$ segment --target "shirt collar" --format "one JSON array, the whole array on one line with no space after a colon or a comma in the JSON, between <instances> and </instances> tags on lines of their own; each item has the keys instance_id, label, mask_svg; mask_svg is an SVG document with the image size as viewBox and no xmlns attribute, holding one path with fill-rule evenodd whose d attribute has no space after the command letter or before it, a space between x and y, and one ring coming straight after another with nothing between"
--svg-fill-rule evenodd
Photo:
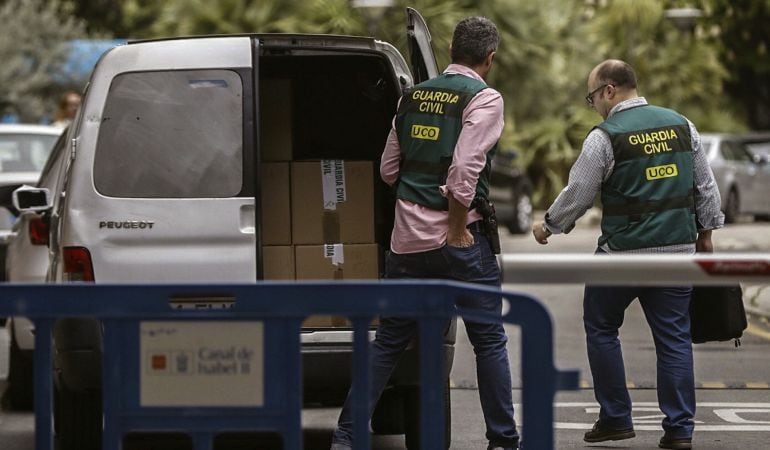
<instances>
[{"instance_id":1,"label":"shirt collar","mask_svg":"<svg viewBox=\"0 0 770 450\"><path fill-rule=\"evenodd\" d=\"M447 66L443 74L449 74L449 73L462 75L476 79L476 80L484 82L483 78L480 75L470 68L461 64L451 64Z\"/></svg>"},{"instance_id":2,"label":"shirt collar","mask_svg":"<svg viewBox=\"0 0 770 450\"><path fill-rule=\"evenodd\" d=\"M634 107L641 106L649 104L644 97L635 97L630 99L622 101L613 107L608 114L608 118L618 112Z\"/></svg>"}]
</instances>

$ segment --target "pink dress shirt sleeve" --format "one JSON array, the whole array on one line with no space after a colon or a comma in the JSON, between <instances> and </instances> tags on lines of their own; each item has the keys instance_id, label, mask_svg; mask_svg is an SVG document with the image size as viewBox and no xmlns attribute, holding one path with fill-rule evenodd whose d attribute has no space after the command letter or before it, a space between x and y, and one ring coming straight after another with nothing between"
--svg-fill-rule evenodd
<instances>
[{"instance_id":1,"label":"pink dress shirt sleeve","mask_svg":"<svg viewBox=\"0 0 770 450\"><path fill-rule=\"evenodd\" d=\"M441 187L442 195L446 196L450 193L464 206L468 207L474 198L479 175L485 166L487 153L500 138L504 126L503 101L501 94L492 88L487 88L477 94L466 107L462 118L463 126L455 148L453 160L448 172L446 185Z\"/></svg>"},{"instance_id":2,"label":"pink dress shirt sleeve","mask_svg":"<svg viewBox=\"0 0 770 450\"><path fill-rule=\"evenodd\" d=\"M380 170L380 174L383 181L390 186L394 185L398 178L400 161L400 146L395 128L395 119L387 139L381 159Z\"/></svg>"}]
</instances>

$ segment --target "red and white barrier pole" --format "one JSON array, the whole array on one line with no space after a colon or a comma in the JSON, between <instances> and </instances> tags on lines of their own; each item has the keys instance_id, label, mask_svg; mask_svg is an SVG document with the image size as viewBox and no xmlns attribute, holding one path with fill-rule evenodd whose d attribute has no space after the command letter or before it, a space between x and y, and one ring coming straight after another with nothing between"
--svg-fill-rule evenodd
<instances>
[{"instance_id":1,"label":"red and white barrier pole","mask_svg":"<svg viewBox=\"0 0 770 450\"><path fill-rule=\"evenodd\" d=\"M542 253L542 254L509 254L500 255L504 283L529 284L551 284L632 285L680 285L684 284L711 285L720 285L734 283L746 283L757 284L770 283L770 255L757 253L709 254L686 255L676 254L627 254L599 255Z\"/></svg>"}]
</instances>

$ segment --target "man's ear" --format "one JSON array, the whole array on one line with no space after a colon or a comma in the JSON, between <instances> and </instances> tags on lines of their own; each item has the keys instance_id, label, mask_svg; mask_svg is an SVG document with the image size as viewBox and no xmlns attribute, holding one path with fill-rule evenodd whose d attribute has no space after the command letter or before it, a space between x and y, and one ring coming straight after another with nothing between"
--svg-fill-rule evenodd
<instances>
[{"instance_id":1,"label":"man's ear","mask_svg":"<svg viewBox=\"0 0 770 450\"><path fill-rule=\"evenodd\" d=\"M607 86L607 98L611 100L612 99L613 99L617 92L617 88L614 85L610 84L608 85Z\"/></svg>"},{"instance_id":2,"label":"man's ear","mask_svg":"<svg viewBox=\"0 0 770 450\"><path fill-rule=\"evenodd\" d=\"M485 62L488 67L491 66L496 54L495 50L494 52L493 50L487 57Z\"/></svg>"}]
</instances>

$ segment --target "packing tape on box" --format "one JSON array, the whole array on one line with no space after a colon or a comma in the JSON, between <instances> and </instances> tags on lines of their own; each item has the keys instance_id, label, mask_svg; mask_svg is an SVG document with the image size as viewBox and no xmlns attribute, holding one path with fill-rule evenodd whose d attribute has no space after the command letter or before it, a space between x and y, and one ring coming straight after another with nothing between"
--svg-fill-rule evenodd
<instances>
[{"instance_id":1,"label":"packing tape on box","mask_svg":"<svg viewBox=\"0 0 770 450\"><path fill-rule=\"evenodd\" d=\"M346 194L345 175L344 160L321 160L322 181L324 208L326 210L336 210L336 205L346 201Z\"/></svg>"},{"instance_id":2,"label":"packing tape on box","mask_svg":"<svg viewBox=\"0 0 770 450\"><path fill-rule=\"evenodd\" d=\"M324 242L340 242L340 223L337 211L337 204L347 201L346 191L345 172L344 160L322 160L321 163L323 198L324 204L323 227L323 236Z\"/></svg>"},{"instance_id":3,"label":"packing tape on box","mask_svg":"<svg viewBox=\"0 0 770 450\"><path fill-rule=\"evenodd\" d=\"M340 223L337 211L333 211L325 210L322 217L323 238L324 242L341 242L340 233Z\"/></svg>"}]
</instances>

